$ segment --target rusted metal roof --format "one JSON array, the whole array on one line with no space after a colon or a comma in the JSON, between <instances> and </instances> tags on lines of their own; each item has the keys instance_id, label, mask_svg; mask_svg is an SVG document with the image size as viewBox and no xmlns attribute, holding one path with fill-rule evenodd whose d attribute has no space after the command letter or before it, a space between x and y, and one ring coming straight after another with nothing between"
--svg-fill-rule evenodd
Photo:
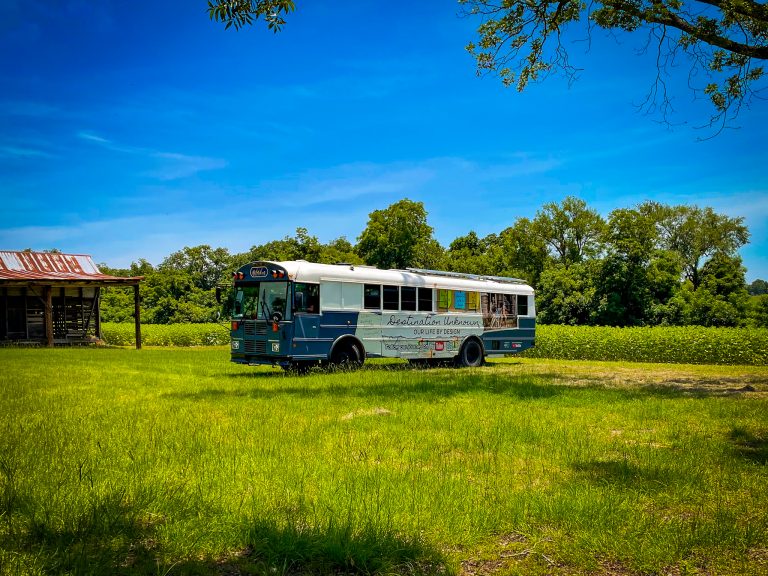
<instances>
[{"instance_id":1,"label":"rusted metal roof","mask_svg":"<svg viewBox=\"0 0 768 576\"><path fill-rule=\"evenodd\" d=\"M16 283L35 282L62 282L66 283L79 282L135 284L144 277L120 277L102 274L89 255L82 255L55 253L0 251L0 282L12 282Z\"/></svg>"}]
</instances>

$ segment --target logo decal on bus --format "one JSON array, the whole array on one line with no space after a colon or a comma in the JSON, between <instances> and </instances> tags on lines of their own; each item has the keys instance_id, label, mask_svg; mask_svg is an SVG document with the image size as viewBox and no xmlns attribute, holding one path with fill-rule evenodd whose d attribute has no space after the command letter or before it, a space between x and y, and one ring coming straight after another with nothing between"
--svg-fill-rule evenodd
<instances>
[{"instance_id":1,"label":"logo decal on bus","mask_svg":"<svg viewBox=\"0 0 768 576\"><path fill-rule=\"evenodd\" d=\"M264 277L268 276L268 270L266 266L262 266L260 267L252 267L250 271L250 276L255 278Z\"/></svg>"}]
</instances>

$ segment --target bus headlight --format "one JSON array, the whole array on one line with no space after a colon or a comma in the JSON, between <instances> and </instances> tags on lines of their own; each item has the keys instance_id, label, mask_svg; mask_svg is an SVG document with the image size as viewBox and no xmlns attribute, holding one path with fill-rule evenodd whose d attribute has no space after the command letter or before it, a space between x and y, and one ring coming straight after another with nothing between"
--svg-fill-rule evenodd
<instances>
[{"instance_id":1,"label":"bus headlight","mask_svg":"<svg viewBox=\"0 0 768 576\"><path fill-rule=\"evenodd\" d=\"M233 340L231 343L231 349L234 350L239 350L240 348L240 341L238 340Z\"/></svg>"}]
</instances>

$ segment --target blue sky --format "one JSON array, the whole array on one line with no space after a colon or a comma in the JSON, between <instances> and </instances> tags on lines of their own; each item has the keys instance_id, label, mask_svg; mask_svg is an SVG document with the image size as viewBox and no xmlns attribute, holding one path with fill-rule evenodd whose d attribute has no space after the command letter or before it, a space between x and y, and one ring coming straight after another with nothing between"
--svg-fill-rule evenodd
<instances>
[{"instance_id":1,"label":"blue sky","mask_svg":"<svg viewBox=\"0 0 768 576\"><path fill-rule=\"evenodd\" d=\"M650 199L672 204L696 204L745 219L753 238L742 251L749 280L768 277L768 192L766 136L768 101L754 100L730 129L704 142L710 132L693 129L708 118L709 107L686 90L687 72L669 80L675 96L674 130L637 110L655 78L654 58L635 54L645 38L608 39L597 32L591 41L571 44L571 61L582 69L575 84L554 77L519 94L492 77L478 78L465 47L478 21L459 17L455 2L297 1L298 10L277 36L261 24L237 32L209 21L205 0L136 1L110 0L0 0L0 249L51 249L87 254L114 267L144 258L155 264L182 247L206 244L239 252L305 227L324 242L343 235L354 242L366 224L368 214L405 197L424 202L437 239L444 244L474 229L480 236L500 231L522 216L533 217L543 203L577 195L603 214Z\"/></svg>"}]
</instances>

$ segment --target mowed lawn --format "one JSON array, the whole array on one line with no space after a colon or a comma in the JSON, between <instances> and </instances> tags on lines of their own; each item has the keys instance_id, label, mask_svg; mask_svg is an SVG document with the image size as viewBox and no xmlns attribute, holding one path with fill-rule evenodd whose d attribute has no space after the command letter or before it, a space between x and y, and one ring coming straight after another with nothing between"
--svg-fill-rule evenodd
<instances>
[{"instance_id":1,"label":"mowed lawn","mask_svg":"<svg viewBox=\"0 0 768 576\"><path fill-rule=\"evenodd\" d=\"M438 369L418 370L398 362L370 362L360 371L289 376L276 369L231 365L227 348L192 349L0 349L0 574L344 574L768 574L768 367L699 366L504 359L475 370Z\"/></svg>"}]
</instances>

